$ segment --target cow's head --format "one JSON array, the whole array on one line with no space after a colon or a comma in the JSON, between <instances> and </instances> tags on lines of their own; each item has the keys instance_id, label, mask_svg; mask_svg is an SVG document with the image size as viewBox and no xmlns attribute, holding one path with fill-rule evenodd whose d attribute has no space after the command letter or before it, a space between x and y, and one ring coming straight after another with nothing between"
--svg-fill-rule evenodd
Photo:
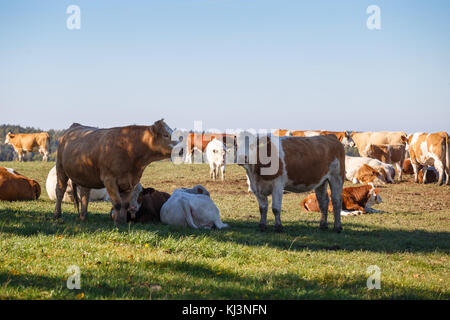
<instances>
[{"instance_id":1,"label":"cow's head","mask_svg":"<svg viewBox=\"0 0 450 320\"><path fill-rule=\"evenodd\" d=\"M349 131L345 131L344 134L344 136L341 142L345 147L347 147L352 148L356 146L356 145L352 138L352 133Z\"/></svg>"},{"instance_id":2,"label":"cow's head","mask_svg":"<svg viewBox=\"0 0 450 320\"><path fill-rule=\"evenodd\" d=\"M374 184L370 183L368 184L372 187L371 188L368 195L368 200L366 204L366 207L370 208L372 205L379 204L383 201L382 200L379 194L380 192L381 191L377 188L375 188Z\"/></svg>"},{"instance_id":3,"label":"cow's head","mask_svg":"<svg viewBox=\"0 0 450 320\"><path fill-rule=\"evenodd\" d=\"M213 158L215 159L210 159L213 161L219 164L224 164L226 160L226 154L227 152L226 147L222 142L215 138L208 144L208 146L212 152Z\"/></svg>"},{"instance_id":4,"label":"cow's head","mask_svg":"<svg viewBox=\"0 0 450 320\"><path fill-rule=\"evenodd\" d=\"M32 188L33 192L34 200L36 200L40 197L41 193L41 188L38 182L34 180L30 180L30 184Z\"/></svg>"},{"instance_id":5,"label":"cow's head","mask_svg":"<svg viewBox=\"0 0 450 320\"><path fill-rule=\"evenodd\" d=\"M155 122L150 128L150 132L152 136L152 141L151 145L152 149L160 153L165 156L170 156L173 148L179 141L172 141L172 135L173 131L162 119Z\"/></svg>"},{"instance_id":6,"label":"cow's head","mask_svg":"<svg viewBox=\"0 0 450 320\"><path fill-rule=\"evenodd\" d=\"M10 139L14 137L14 135L10 132L8 132L5 138L5 139L4 143L6 144L10 144Z\"/></svg>"}]
</instances>

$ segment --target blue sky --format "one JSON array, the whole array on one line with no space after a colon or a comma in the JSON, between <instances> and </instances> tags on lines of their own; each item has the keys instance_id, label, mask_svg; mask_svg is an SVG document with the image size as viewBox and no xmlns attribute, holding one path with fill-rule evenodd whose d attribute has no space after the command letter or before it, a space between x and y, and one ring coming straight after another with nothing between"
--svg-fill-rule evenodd
<instances>
[{"instance_id":1,"label":"blue sky","mask_svg":"<svg viewBox=\"0 0 450 320\"><path fill-rule=\"evenodd\" d=\"M163 117L172 128L193 128L195 120L202 120L205 128L268 128L358 130L448 131L450 122L450 1L368 1L206 0L92 1L13 0L0 2L0 122L28 126L62 129L74 122L103 127L133 124L150 124ZM73 3L81 8L81 30L68 30L66 8ZM381 8L381 30L368 30L366 8L373 4Z\"/></svg>"}]
</instances>

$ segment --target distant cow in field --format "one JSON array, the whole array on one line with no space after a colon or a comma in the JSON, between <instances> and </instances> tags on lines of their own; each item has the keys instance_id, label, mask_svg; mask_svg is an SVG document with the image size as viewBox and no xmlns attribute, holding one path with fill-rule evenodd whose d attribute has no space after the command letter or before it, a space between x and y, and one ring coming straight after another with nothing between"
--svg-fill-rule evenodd
<instances>
[{"instance_id":1,"label":"distant cow in field","mask_svg":"<svg viewBox=\"0 0 450 320\"><path fill-rule=\"evenodd\" d=\"M322 214L319 228L327 228L328 203L327 186L330 185L332 202L334 210L334 230L338 232L342 230L340 219L342 190L345 172L345 152L343 146L336 137L329 135L310 137L289 137L259 136L254 138L248 149L240 147L241 139L239 137L238 150L238 164L244 167L250 182L250 186L258 201L261 218L259 228L265 231L268 207L268 196L272 193L272 210L275 217L275 230L281 232L282 228L280 215L282 204L283 190L299 193L314 190L318 196Z\"/></svg>"},{"instance_id":2,"label":"distant cow in field","mask_svg":"<svg viewBox=\"0 0 450 320\"><path fill-rule=\"evenodd\" d=\"M228 225L222 222L220 218L219 210L210 197L208 191L203 187L198 185L191 189L181 188L175 190L167 201L163 205L160 212L161 222L165 224L178 226L196 228L204 228L209 229L214 227L220 229L228 227Z\"/></svg>"},{"instance_id":3,"label":"distant cow in field","mask_svg":"<svg viewBox=\"0 0 450 320\"><path fill-rule=\"evenodd\" d=\"M368 152L371 145L406 145L407 140L407 136L405 132L395 132L384 131L380 132L352 132L350 135L356 146L358 150L361 157L368 157Z\"/></svg>"},{"instance_id":4,"label":"distant cow in field","mask_svg":"<svg viewBox=\"0 0 450 320\"><path fill-rule=\"evenodd\" d=\"M81 186L81 209L80 218L86 221L90 189L106 188L111 199L114 209L113 217L116 224L126 223L128 210L132 194L141 177L144 170L151 162L171 158L171 152L175 144L171 139L172 130L165 124L162 119L149 126L135 126L118 127L107 129L101 129L74 124L64 133L59 143L56 164L57 175L56 202L54 217L58 219L61 215L61 202L67 187L68 178L72 180L74 190L77 186ZM74 193L75 201L78 201L77 193Z\"/></svg>"},{"instance_id":5,"label":"distant cow in field","mask_svg":"<svg viewBox=\"0 0 450 320\"><path fill-rule=\"evenodd\" d=\"M439 174L438 184L442 185L444 181L444 176L445 174L446 184L450 185L449 177L450 175L450 148L448 134L447 132L441 132L437 133L417 133L411 134L408 138L408 148L415 177L415 182L419 182L418 173L419 165L423 166L422 171L425 171L428 166L434 166ZM426 179L427 175L424 176L423 183L427 183Z\"/></svg>"},{"instance_id":6,"label":"distant cow in field","mask_svg":"<svg viewBox=\"0 0 450 320\"><path fill-rule=\"evenodd\" d=\"M236 146L236 136L232 134L216 133L189 133L186 138L186 162L192 163L193 157L194 148L203 153L206 149L208 144L214 139L221 141L226 145L229 144L233 144L234 149Z\"/></svg>"},{"instance_id":7,"label":"distant cow in field","mask_svg":"<svg viewBox=\"0 0 450 320\"><path fill-rule=\"evenodd\" d=\"M5 144L11 144L18 155L19 161L22 161L24 152L39 152L43 157L43 161L47 161L49 152L50 142L50 138L47 132L36 133L26 134L13 134L8 132L5 139Z\"/></svg>"},{"instance_id":8,"label":"distant cow in field","mask_svg":"<svg viewBox=\"0 0 450 320\"><path fill-rule=\"evenodd\" d=\"M394 183L395 171L393 166L372 158L366 157L359 157L345 156L346 168L346 179L352 182L355 177L358 170L365 164L369 165L369 166L378 171L379 168L383 168L386 174L386 181L389 183Z\"/></svg>"},{"instance_id":9,"label":"distant cow in field","mask_svg":"<svg viewBox=\"0 0 450 320\"><path fill-rule=\"evenodd\" d=\"M26 177L22 175L16 171L10 168L0 167L0 200L7 201L37 200L40 196L41 192L40 186L38 182L32 179Z\"/></svg>"},{"instance_id":10,"label":"distant cow in field","mask_svg":"<svg viewBox=\"0 0 450 320\"><path fill-rule=\"evenodd\" d=\"M56 165L49 172L46 182L46 190L50 200L56 200L56 190L57 180ZM100 189L91 189L89 197L89 201L111 201L105 188ZM72 181L69 179L67 184L67 188L62 201L67 202L74 202ZM78 197L81 197L80 188L78 186Z\"/></svg>"},{"instance_id":11,"label":"distant cow in field","mask_svg":"<svg viewBox=\"0 0 450 320\"><path fill-rule=\"evenodd\" d=\"M221 172L221 178L224 182L224 177L226 161L226 155L227 151L224 143L215 138L206 146L206 152L207 160L209 164L210 168L210 176L214 181L219 176L219 172Z\"/></svg>"},{"instance_id":12,"label":"distant cow in field","mask_svg":"<svg viewBox=\"0 0 450 320\"><path fill-rule=\"evenodd\" d=\"M398 176L400 182L402 179L402 166L404 162L406 150L405 152L405 144L391 145L384 144L380 145L371 144L367 152L367 156L371 158L377 159L385 163L390 164L395 164L397 169Z\"/></svg>"},{"instance_id":13,"label":"distant cow in field","mask_svg":"<svg viewBox=\"0 0 450 320\"><path fill-rule=\"evenodd\" d=\"M341 214L342 216L351 215L364 214L368 212L380 212L371 208L374 204L378 204L382 202L382 200L379 194L379 189L375 188L373 184L354 187L347 187L342 190L342 209ZM309 194L301 203L302 210L307 211L320 212L319 205L315 194ZM330 204L327 210L331 212L333 209ZM330 197L330 192L328 192L328 196Z\"/></svg>"}]
</instances>

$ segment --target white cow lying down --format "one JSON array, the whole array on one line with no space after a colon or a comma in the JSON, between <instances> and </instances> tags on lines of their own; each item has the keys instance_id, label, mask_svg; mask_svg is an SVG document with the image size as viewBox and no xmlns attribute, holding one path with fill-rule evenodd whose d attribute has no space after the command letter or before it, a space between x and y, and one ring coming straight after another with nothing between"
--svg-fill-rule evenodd
<instances>
[{"instance_id":1,"label":"white cow lying down","mask_svg":"<svg viewBox=\"0 0 450 320\"><path fill-rule=\"evenodd\" d=\"M209 196L209 192L202 186L198 185L191 189L182 188L175 190L170 197L164 204L161 209L160 216L162 223L172 225L195 228L204 228L209 229L215 227L219 229L227 227L229 226L220 220L219 210Z\"/></svg>"},{"instance_id":2,"label":"white cow lying down","mask_svg":"<svg viewBox=\"0 0 450 320\"><path fill-rule=\"evenodd\" d=\"M50 171L47 178L46 183L46 190L50 200L56 200L56 185L57 181L56 170L56 165ZM105 188L101 189L91 189L90 194L90 201L110 201L109 196ZM72 189L72 184L70 179L69 179L67 188L63 198L63 202L73 202ZM80 190L78 190L78 196L80 199Z\"/></svg>"},{"instance_id":3,"label":"white cow lying down","mask_svg":"<svg viewBox=\"0 0 450 320\"><path fill-rule=\"evenodd\" d=\"M350 181L354 179L356 174L360 167L366 164L374 168L382 167L386 173L388 183L394 183L395 171L394 167L392 165L384 163L376 159L371 158L367 157L354 157L345 155L345 161L346 179Z\"/></svg>"}]
</instances>

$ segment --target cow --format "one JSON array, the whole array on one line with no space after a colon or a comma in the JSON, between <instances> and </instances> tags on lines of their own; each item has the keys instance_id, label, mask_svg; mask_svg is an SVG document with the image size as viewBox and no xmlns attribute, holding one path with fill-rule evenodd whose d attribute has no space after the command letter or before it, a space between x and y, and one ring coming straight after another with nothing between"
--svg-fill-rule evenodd
<instances>
[{"instance_id":1,"label":"cow","mask_svg":"<svg viewBox=\"0 0 450 320\"><path fill-rule=\"evenodd\" d=\"M294 131L283 129L276 129L273 134L275 136L291 136L308 137L322 135L326 135L331 134L336 136L342 144L346 147L354 147L355 145L351 137L351 133L348 131L338 131L316 130L306 130L308 131L294 130Z\"/></svg>"},{"instance_id":2,"label":"cow","mask_svg":"<svg viewBox=\"0 0 450 320\"><path fill-rule=\"evenodd\" d=\"M50 200L56 200L56 188L57 180L56 165L49 171L46 182L46 190ZM100 189L91 189L89 197L89 201L111 201L105 188ZM72 181L69 179L67 184L67 188L62 200L64 202L74 202ZM80 187L78 187L78 197L81 197L80 191Z\"/></svg>"},{"instance_id":3,"label":"cow","mask_svg":"<svg viewBox=\"0 0 450 320\"><path fill-rule=\"evenodd\" d=\"M236 136L232 134L216 133L189 133L186 138L186 156L185 161L188 163L192 163L194 148L201 152L205 151L207 146L212 140L216 138L217 140L221 141L226 145L232 143L234 148L236 147Z\"/></svg>"},{"instance_id":4,"label":"cow","mask_svg":"<svg viewBox=\"0 0 450 320\"><path fill-rule=\"evenodd\" d=\"M419 170L418 173L418 183L423 184L429 183L433 183L438 182L439 176L439 174L436 169L432 166L428 167L427 166L426 170Z\"/></svg>"},{"instance_id":5,"label":"cow","mask_svg":"<svg viewBox=\"0 0 450 320\"><path fill-rule=\"evenodd\" d=\"M379 194L380 189L375 188L373 184L354 187L347 187L342 190L342 207L341 216L354 215L377 212L382 212L371 208L374 204L378 204L382 202L382 200ZM320 208L315 194L311 194L301 201L301 209L304 211L320 212ZM329 205L327 210L331 212L333 208ZM330 197L330 192L328 192L328 196Z\"/></svg>"},{"instance_id":6,"label":"cow","mask_svg":"<svg viewBox=\"0 0 450 320\"><path fill-rule=\"evenodd\" d=\"M174 191L168 200L162 206L160 214L161 222L165 224L177 226L188 227L196 229L202 228L207 229L215 228L220 229L229 227L228 225L222 222L220 218L219 210L211 199L207 190L201 186L197 186L191 189L182 188L174 190Z\"/></svg>"},{"instance_id":7,"label":"cow","mask_svg":"<svg viewBox=\"0 0 450 320\"><path fill-rule=\"evenodd\" d=\"M355 175L352 181L354 184L358 183L365 184L372 183L377 185L386 183L386 173L382 167L377 170L370 166L366 164L363 164L358 170Z\"/></svg>"},{"instance_id":8,"label":"cow","mask_svg":"<svg viewBox=\"0 0 450 320\"><path fill-rule=\"evenodd\" d=\"M151 162L170 158L172 150L177 142L172 140L172 131L162 119L149 126L140 126L136 125L103 129L84 126L76 123L71 125L61 138L59 143L56 161L57 180L56 195L56 204L54 214L54 219L61 218L61 202L67 186L68 179L72 179L73 187L81 186L81 207L80 220L87 220L87 211L90 189L106 188L114 208L114 221L117 226L127 222L127 211L133 191L140 180L144 170ZM75 202L78 203L78 195L74 193Z\"/></svg>"},{"instance_id":9,"label":"cow","mask_svg":"<svg viewBox=\"0 0 450 320\"><path fill-rule=\"evenodd\" d=\"M404 162L405 156L405 145L403 144L394 145L384 144L381 145L371 144L368 149L367 154L368 157L376 159L388 164L394 164L396 165L399 181L402 181L402 166Z\"/></svg>"},{"instance_id":10,"label":"cow","mask_svg":"<svg viewBox=\"0 0 450 320\"><path fill-rule=\"evenodd\" d=\"M18 155L19 161L22 161L24 152L39 152L43 157L43 161L47 161L49 152L50 142L50 138L47 132L36 133L24 134L13 134L9 131L5 139L5 144L11 144Z\"/></svg>"},{"instance_id":11,"label":"cow","mask_svg":"<svg viewBox=\"0 0 450 320\"><path fill-rule=\"evenodd\" d=\"M354 157L345 155L346 171L346 179L352 182L357 172L365 163L378 171L379 168L383 168L386 174L386 181L389 183L394 183L395 171L394 167L392 165L384 163L376 159L371 158L367 157Z\"/></svg>"},{"instance_id":12,"label":"cow","mask_svg":"<svg viewBox=\"0 0 450 320\"><path fill-rule=\"evenodd\" d=\"M367 153L371 144L378 145L385 145L383 144L392 145L397 145L401 144L405 145L407 141L407 136L405 132L392 132L384 131L382 132L355 132L349 133L352 139L356 146L361 157L367 157L368 155Z\"/></svg>"},{"instance_id":13,"label":"cow","mask_svg":"<svg viewBox=\"0 0 450 320\"><path fill-rule=\"evenodd\" d=\"M158 191L152 188L143 188L139 183L140 188L135 188L134 194L136 195L136 206L131 210L129 209L127 213L127 222L147 223L149 222L156 223L160 222L160 214L161 208L165 202L169 199L170 195L169 193ZM113 219L113 215L114 209L112 208L110 212L111 219ZM131 209L131 203L130 206Z\"/></svg>"},{"instance_id":14,"label":"cow","mask_svg":"<svg viewBox=\"0 0 450 320\"><path fill-rule=\"evenodd\" d=\"M210 176L214 181L219 175L219 170L221 173L221 178L224 182L224 177L226 161L226 155L227 151L224 143L215 138L210 142L209 142L206 148L206 154L207 158L210 168Z\"/></svg>"},{"instance_id":15,"label":"cow","mask_svg":"<svg viewBox=\"0 0 450 320\"><path fill-rule=\"evenodd\" d=\"M338 232L342 230L340 218L342 189L345 175L345 154L344 147L335 136L295 137L288 136L282 137L268 135L253 137L248 149L239 147L243 138L239 137L238 150L238 164L244 168L250 181L250 186L258 201L261 219L259 225L261 231L266 230L266 225L268 206L268 196L272 193L272 211L275 217L275 231L282 232L282 225L280 216L282 204L283 190L299 193L314 190L318 196L322 214L320 221L320 229L328 229L327 220L328 206L327 185L330 185L332 202L334 210L334 230Z\"/></svg>"},{"instance_id":16,"label":"cow","mask_svg":"<svg viewBox=\"0 0 450 320\"><path fill-rule=\"evenodd\" d=\"M41 187L37 181L24 176L12 169L3 167L0 167L0 200L5 201L15 201L32 200L36 200L40 197L41 191Z\"/></svg>"},{"instance_id":17,"label":"cow","mask_svg":"<svg viewBox=\"0 0 450 320\"><path fill-rule=\"evenodd\" d=\"M446 184L450 185L449 177L450 173L450 148L448 134L447 132L429 133L430 134L417 132L408 136L408 149L410 154L411 164L413 168L415 181L417 184L418 180L418 175L419 165L422 165L424 171L429 166L434 166L439 174L438 184L443 186L444 174L446 179ZM423 183L426 183L426 179L423 179Z\"/></svg>"}]
</instances>

